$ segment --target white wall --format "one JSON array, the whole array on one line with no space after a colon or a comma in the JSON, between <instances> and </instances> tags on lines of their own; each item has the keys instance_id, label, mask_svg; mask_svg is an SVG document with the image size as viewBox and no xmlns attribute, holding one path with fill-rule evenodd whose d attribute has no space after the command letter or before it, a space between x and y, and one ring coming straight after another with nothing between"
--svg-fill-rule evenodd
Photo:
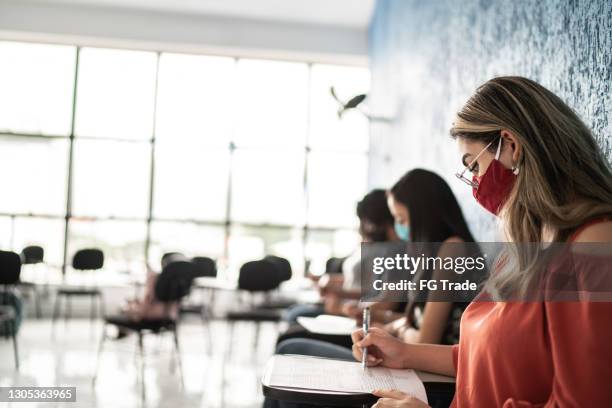
<instances>
[{"instance_id":1,"label":"white wall","mask_svg":"<svg viewBox=\"0 0 612 408\"><path fill-rule=\"evenodd\" d=\"M105 7L12 0L0 0L0 39L65 43L72 44L215 54L359 65L367 65L367 30L360 28L277 21L253 20L239 18Z\"/></svg>"}]
</instances>

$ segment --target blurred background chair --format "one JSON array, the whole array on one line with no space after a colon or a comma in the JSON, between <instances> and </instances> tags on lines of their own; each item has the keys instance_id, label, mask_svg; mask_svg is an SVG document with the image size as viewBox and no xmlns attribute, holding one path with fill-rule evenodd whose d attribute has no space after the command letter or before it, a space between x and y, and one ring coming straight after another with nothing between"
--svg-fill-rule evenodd
<instances>
[{"instance_id":1,"label":"blurred background chair","mask_svg":"<svg viewBox=\"0 0 612 408\"><path fill-rule=\"evenodd\" d=\"M326 273L342 273L342 270L344 262L347 258L348 257L331 257L326 261L325 272Z\"/></svg>"},{"instance_id":2,"label":"blurred background chair","mask_svg":"<svg viewBox=\"0 0 612 408\"><path fill-rule=\"evenodd\" d=\"M281 282L281 275L276 264L268 259L262 259L248 262L242 265L239 272L238 285L237 289L248 295L248 305L239 310L229 311L226 315L229 325L229 343L228 352L231 352L231 345L233 342L233 335L235 323L241 321L251 322L255 324L254 345L254 349L257 348L260 326L261 322L269 322L278 323L281 319L282 314L280 310L260 307L256 302L255 295L262 294L266 297L274 290L278 288Z\"/></svg>"},{"instance_id":3,"label":"blurred background chair","mask_svg":"<svg viewBox=\"0 0 612 408\"><path fill-rule=\"evenodd\" d=\"M290 262L285 258L273 255L266 255L263 259L270 262L275 265L277 271L279 282L279 288L282 283L290 280L292 276L292 270ZM285 309L297 303L295 299L282 298L278 293L269 293L265 302L258 306L259 308L270 309Z\"/></svg>"},{"instance_id":4,"label":"blurred background chair","mask_svg":"<svg viewBox=\"0 0 612 408\"><path fill-rule=\"evenodd\" d=\"M197 298L192 292L189 297L181 304L180 311L180 315L195 315L200 317L202 324L207 336L207 348L210 353L212 347L212 336L210 328L210 322L213 316L212 311L212 307L214 300L214 290L209 288L201 287ZM198 256L191 259L193 266L193 278L217 278L217 268L216 263L212 258L203 256ZM193 286L198 287L195 283Z\"/></svg>"},{"instance_id":5,"label":"blurred background chair","mask_svg":"<svg viewBox=\"0 0 612 408\"><path fill-rule=\"evenodd\" d=\"M94 385L97 378L100 357L107 337L106 329L109 324L121 330L126 330L137 334L137 342L139 361L139 380L141 387L141 397L144 402L145 396L144 370L145 366L143 336L148 333L158 335L168 332L173 335L174 348L176 361L178 365L181 384L183 384L182 364L181 362L178 329L179 317L178 308L182 299L189 294L192 285L195 269L193 263L188 260L184 259L167 263L156 278L154 287L155 301L162 303L167 312L163 317L135 319L125 314L114 315L105 317L102 337L100 342L95 372L92 381Z\"/></svg>"},{"instance_id":6,"label":"blurred background chair","mask_svg":"<svg viewBox=\"0 0 612 408\"><path fill-rule=\"evenodd\" d=\"M90 321L93 322L96 310L94 306L94 300L98 300L98 312L99 316L104 316L104 305L102 292L97 286L93 275L88 285L68 286L58 289L55 302L53 317L53 325L59 316L60 302L61 298L66 298L64 314L65 321L71 317L71 301L73 297L89 297L91 301L90 304ZM83 272L88 272L92 274L96 271L102 269L104 265L104 254L100 249L90 248L78 250L74 255L72 262L72 267L74 271Z\"/></svg>"},{"instance_id":7,"label":"blurred background chair","mask_svg":"<svg viewBox=\"0 0 612 408\"><path fill-rule=\"evenodd\" d=\"M17 336L21 320L21 302L14 290L19 281L21 269L21 258L17 253L9 251L0 251L0 283L1 287L0 294L0 337L11 338L13 343L15 369L19 371L19 364L18 343Z\"/></svg>"},{"instance_id":8,"label":"blurred background chair","mask_svg":"<svg viewBox=\"0 0 612 408\"><path fill-rule=\"evenodd\" d=\"M217 268L215 260L209 257L203 256L196 256L191 259L191 262L195 265L196 273L197 277L206 277L217 278Z\"/></svg>"},{"instance_id":9,"label":"blurred background chair","mask_svg":"<svg viewBox=\"0 0 612 408\"><path fill-rule=\"evenodd\" d=\"M35 309L37 319L42 317L40 294L38 290L40 283L29 281L19 280L19 287L20 291L32 299ZM22 265L28 265L33 268L35 268L44 262L44 250L41 246L34 245L23 248L21 255L21 259Z\"/></svg>"},{"instance_id":10,"label":"blurred background chair","mask_svg":"<svg viewBox=\"0 0 612 408\"><path fill-rule=\"evenodd\" d=\"M208 333L208 348L212 343L209 325L212 315L212 306L214 299L214 291L208 288L200 288L201 290L198 298L192 293L181 305L180 315L198 315L202 320L202 324ZM190 259L193 266L193 278L217 278L217 264L215 260L206 256L197 256ZM202 291L206 291L208 296L202 296ZM195 283L193 287L198 287Z\"/></svg>"}]
</instances>

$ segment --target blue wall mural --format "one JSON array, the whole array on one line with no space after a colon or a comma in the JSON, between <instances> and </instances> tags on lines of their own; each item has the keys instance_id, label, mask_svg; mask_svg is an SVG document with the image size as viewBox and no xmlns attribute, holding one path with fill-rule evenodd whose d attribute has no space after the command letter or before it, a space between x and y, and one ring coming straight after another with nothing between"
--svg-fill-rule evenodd
<instances>
[{"instance_id":1,"label":"blue wall mural","mask_svg":"<svg viewBox=\"0 0 612 408\"><path fill-rule=\"evenodd\" d=\"M433 170L444 176L456 193L478 238L482 240L493 239L495 235L494 220L474 203L470 190L452 175L461 167L454 143L447 134L454 115L478 85L496 75L522 75L536 80L556 93L572 106L592 129L600 144L612 161L612 2L608 0L561 1L557 0L378 0L370 31L370 61L372 73L372 88L369 101L372 112L393 118L391 124L372 123L369 185L387 187L409 168L422 167Z\"/></svg>"}]
</instances>

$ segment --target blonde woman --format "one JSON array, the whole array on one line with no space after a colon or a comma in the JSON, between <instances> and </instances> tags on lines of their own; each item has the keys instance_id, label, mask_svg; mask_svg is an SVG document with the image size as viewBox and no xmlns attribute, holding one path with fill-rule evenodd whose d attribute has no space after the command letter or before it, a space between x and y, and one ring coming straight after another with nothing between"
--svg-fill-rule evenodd
<instances>
[{"instance_id":1,"label":"blonde woman","mask_svg":"<svg viewBox=\"0 0 612 408\"><path fill-rule=\"evenodd\" d=\"M612 243L612 174L610 166L588 128L561 99L536 82L520 77L498 77L482 85L458 113L450 134L457 140L464 169L457 175L473 189L474 197L482 206L499 217L508 239L513 243L548 242ZM461 319L460 344L455 346L406 344L380 330L372 329L365 338L359 330L353 334L353 355L360 360L363 347L369 347L369 364L398 368L413 368L457 377L454 407L612 407L612 302L472 302ZM508 293L522 293L536 278L538 270L516 267L493 270L482 296L494 297ZM379 390L374 393L381 397L375 407L413 408L427 406L423 402L396 390ZM612 260L607 258L598 273L611 274ZM522 259L518 264L529 265L529 260Z\"/></svg>"}]
</instances>

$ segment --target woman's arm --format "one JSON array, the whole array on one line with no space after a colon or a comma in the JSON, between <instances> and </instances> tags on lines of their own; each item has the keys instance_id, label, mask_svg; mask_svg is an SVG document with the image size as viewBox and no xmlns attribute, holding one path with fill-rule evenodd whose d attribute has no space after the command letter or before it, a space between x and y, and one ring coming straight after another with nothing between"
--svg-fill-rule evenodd
<instances>
[{"instance_id":1,"label":"woman's arm","mask_svg":"<svg viewBox=\"0 0 612 408\"><path fill-rule=\"evenodd\" d=\"M405 360L406 368L410 368L442 375L455 377L456 373L456 369L453 362L453 346L448 345L430 344L406 344L406 358Z\"/></svg>"},{"instance_id":2,"label":"woman's arm","mask_svg":"<svg viewBox=\"0 0 612 408\"><path fill-rule=\"evenodd\" d=\"M405 316L402 316L384 325L383 329L392 335L396 337L400 337L401 339L401 336L404 330L407 325Z\"/></svg>"},{"instance_id":3,"label":"woman's arm","mask_svg":"<svg viewBox=\"0 0 612 408\"><path fill-rule=\"evenodd\" d=\"M384 301L377 302L370 303L370 314L372 322L379 322L386 323L402 317L404 315L402 314L395 313L391 310L396 306L396 302ZM342 314L355 319L360 323L362 318L363 309L358 302L349 302L344 303L342 310Z\"/></svg>"},{"instance_id":4,"label":"woman's arm","mask_svg":"<svg viewBox=\"0 0 612 408\"><path fill-rule=\"evenodd\" d=\"M368 347L368 365L373 366L380 365L391 368L410 368L454 377L456 372L453 360L453 346L424 344L409 344L405 343L379 328L370 328L367 336L363 337L363 330L359 329L352 333L353 347L353 355L360 362L363 348Z\"/></svg>"},{"instance_id":5,"label":"woman's arm","mask_svg":"<svg viewBox=\"0 0 612 408\"><path fill-rule=\"evenodd\" d=\"M448 324L449 316L453 306L452 302L447 301L450 295L446 294L441 296L437 293L434 293L429 296L424 308L422 318L418 329L408 325L398 330L398 336L406 342L413 343L420 343L437 344L441 343L444 332ZM460 244L464 242L458 237L450 237L443 243L438 251L437 256L442 259L465 256L465 248ZM452 277L456 273L438 269L435 269L432 273L432 280L449 279L449 272Z\"/></svg>"},{"instance_id":6,"label":"woman's arm","mask_svg":"<svg viewBox=\"0 0 612 408\"><path fill-rule=\"evenodd\" d=\"M592 407L609 406L612 399L612 389L609 382L612 377L612 326L609 319L612 314L612 301L592 301L584 300L569 302L544 302L544 308L546 316L547 331L554 371L552 380L551 393L545 404L534 401L527 401L511 397L504 403L503 408L535 408L578 407L587 406ZM589 256L588 251L604 247L612 242L612 222L603 222L585 228L576 238L574 242L583 244L572 248L582 253L574 261L575 273L582 276L590 275L594 277L605 276L612 276L612 260L609 253L605 256ZM596 243L600 245L585 246L584 243Z\"/></svg>"},{"instance_id":7,"label":"woman's arm","mask_svg":"<svg viewBox=\"0 0 612 408\"><path fill-rule=\"evenodd\" d=\"M348 289L338 288L333 290L333 293L340 298L344 300L359 300L362 296L361 290L359 289Z\"/></svg>"},{"instance_id":8,"label":"woman's arm","mask_svg":"<svg viewBox=\"0 0 612 408\"><path fill-rule=\"evenodd\" d=\"M452 302L427 302L424 309L423 317L421 323L420 329L416 329L406 325L398 330L398 336L406 342L415 343L420 343L437 344L441 343L444 332L447 325L448 319L452 306Z\"/></svg>"}]
</instances>

